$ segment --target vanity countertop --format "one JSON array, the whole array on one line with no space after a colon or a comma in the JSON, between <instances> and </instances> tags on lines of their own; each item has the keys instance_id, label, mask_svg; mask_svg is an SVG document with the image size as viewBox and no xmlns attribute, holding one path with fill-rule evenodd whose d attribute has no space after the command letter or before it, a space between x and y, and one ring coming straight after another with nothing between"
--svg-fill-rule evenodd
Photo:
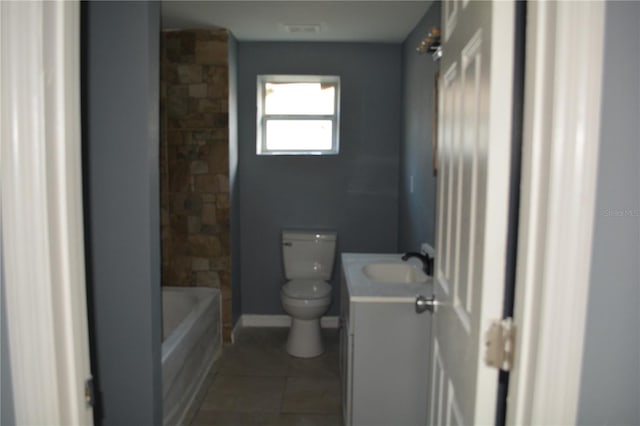
<instances>
[{"instance_id":1,"label":"vanity countertop","mask_svg":"<svg viewBox=\"0 0 640 426\"><path fill-rule=\"evenodd\" d=\"M430 295L432 291L432 277L428 277L427 282L417 283L388 283L375 281L370 279L364 274L363 269L366 265L373 263L406 263L401 258L402 254L394 253L390 254L366 253L342 253L341 256L343 269L351 300L359 302L400 302L415 303L417 295Z\"/></svg>"}]
</instances>

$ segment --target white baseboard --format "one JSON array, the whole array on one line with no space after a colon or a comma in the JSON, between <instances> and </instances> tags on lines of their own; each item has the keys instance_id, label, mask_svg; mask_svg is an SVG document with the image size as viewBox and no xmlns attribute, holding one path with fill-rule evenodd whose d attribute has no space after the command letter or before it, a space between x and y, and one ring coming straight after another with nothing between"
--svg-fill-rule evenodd
<instances>
[{"instance_id":1,"label":"white baseboard","mask_svg":"<svg viewBox=\"0 0 640 426\"><path fill-rule=\"evenodd\" d=\"M242 314L236 324L232 333L232 338L236 333L238 328L243 327L290 327L291 323L291 317L287 315L268 315ZM321 318L321 328L337 328L339 322L337 316L326 316Z\"/></svg>"},{"instance_id":2,"label":"white baseboard","mask_svg":"<svg viewBox=\"0 0 640 426\"><path fill-rule=\"evenodd\" d=\"M287 315L266 315L246 314L242 314L239 321L242 327L290 327L291 323L291 317Z\"/></svg>"}]
</instances>

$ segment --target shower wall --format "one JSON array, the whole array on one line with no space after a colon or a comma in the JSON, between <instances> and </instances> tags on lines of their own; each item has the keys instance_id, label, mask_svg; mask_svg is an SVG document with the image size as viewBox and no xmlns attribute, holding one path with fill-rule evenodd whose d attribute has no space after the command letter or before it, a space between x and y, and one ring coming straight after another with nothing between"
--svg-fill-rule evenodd
<instances>
[{"instance_id":1,"label":"shower wall","mask_svg":"<svg viewBox=\"0 0 640 426\"><path fill-rule=\"evenodd\" d=\"M212 287L221 289L222 299L223 332L225 340L229 340L232 327L231 318L231 271L229 179L228 67L228 34L226 30L183 30L163 32L161 40L161 99L160 106L161 136L160 141L162 260L162 286Z\"/></svg>"}]
</instances>

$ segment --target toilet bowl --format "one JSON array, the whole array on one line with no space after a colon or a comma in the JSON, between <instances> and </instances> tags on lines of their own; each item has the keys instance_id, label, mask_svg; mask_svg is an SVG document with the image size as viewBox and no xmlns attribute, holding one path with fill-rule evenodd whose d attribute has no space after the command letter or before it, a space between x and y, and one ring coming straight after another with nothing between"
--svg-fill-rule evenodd
<instances>
[{"instance_id":1,"label":"toilet bowl","mask_svg":"<svg viewBox=\"0 0 640 426\"><path fill-rule=\"evenodd\" d=\"M331 278L336 248L336 233L329 231L322 232L312 231L294 231L288 230L282 232L282 245L284 269L287 282L281 287L280 294L282 305L285 312L291 316L292 320L286 347L288 353L293 356L305 358L314 357L322 354L323 348L320 324L321 316L327 312L331 302L331 286L326 282Z\"/></svg>"},{"instance_id":2,"label":"toilet bowl","mask_svg":"<svg viewBox=\"0 0 640 426\"><path fill-rule=\"evenodd\" d=\"M292 321L286 347L288 353L294 356L305 358L314 357L322 354L324 350L321 333L320 318L328 310L331 300L331 287L327 282L316 280L292 280L283 285L280 293L282 305L285 311L292 317Z\"/></svg>"}]
</instances>

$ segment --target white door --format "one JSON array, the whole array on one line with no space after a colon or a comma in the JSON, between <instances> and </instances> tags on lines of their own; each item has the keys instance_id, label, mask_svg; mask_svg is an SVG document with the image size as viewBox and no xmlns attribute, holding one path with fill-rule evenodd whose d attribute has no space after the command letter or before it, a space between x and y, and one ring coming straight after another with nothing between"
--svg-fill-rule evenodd
<instances>
[{"instance_id":1,"label":"white door","mask_svg":"<svg viewBox=\"0 0 640 426\"><path fill-rule=\"evenodd\" d=\"M484 332L492 320L501 318L503 300L509 181L512 99L514 29L515 11L512 1L466 1L448 0L443 2L442 37L443 54L440 70L439 166L437 220L437 253L434 289L437 306L433 319L432 365L430 407L430 423L434 425L467 425L494 424L497 392L498 371L484 365Z\"/></svg>"}]
</instances>

